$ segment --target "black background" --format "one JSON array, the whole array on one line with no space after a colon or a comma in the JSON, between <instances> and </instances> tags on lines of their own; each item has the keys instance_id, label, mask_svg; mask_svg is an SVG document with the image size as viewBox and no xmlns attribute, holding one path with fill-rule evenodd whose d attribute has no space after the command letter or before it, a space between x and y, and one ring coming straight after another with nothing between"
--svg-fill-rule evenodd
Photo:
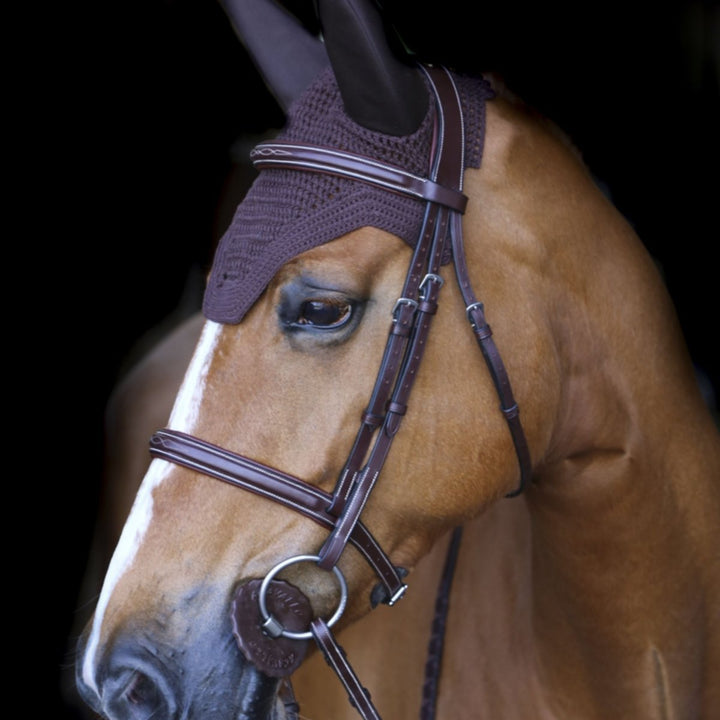
<instances>
[{"instance_id":1,"label":"black background","mask_svg":"<svg viewBox=\"0 0 720 720\"><path fill-rule=\"evenodd\" d=\"M53 720L80 717L63 699L59 688L72 660L70 635L81 609L78 589L87 558L97 500L102 458L102 417L108 393L146 335L179 310L199 304L199 284L240 191L229 190L233 144L283 124L282 113L260 80L218 3L211 0L132 0L110 7L102 3L38 14L25 56L37 75L25 87L31 139L26 141L25 188L30 201L17 242L28 255L19 278L32 290L16 296L13 306L31 336L21 349L27 355L28 389L37 402L22 406L31 442L21 451L23 482L42 511L33 515L19 560L27 573L15 602L32 607L31 667L43 690L31 704L50 699ZM474 2L395 0L384 5L420 58L474 71L499 70L515 90L567 131L662 267L697 365L718 384L716 262L718 187L717 181L718 67L717 6L702 2L574 4L509 2L491 9ZM288 0L287 4L313 27L312 0Z\"/></svg>"}]
</instances>

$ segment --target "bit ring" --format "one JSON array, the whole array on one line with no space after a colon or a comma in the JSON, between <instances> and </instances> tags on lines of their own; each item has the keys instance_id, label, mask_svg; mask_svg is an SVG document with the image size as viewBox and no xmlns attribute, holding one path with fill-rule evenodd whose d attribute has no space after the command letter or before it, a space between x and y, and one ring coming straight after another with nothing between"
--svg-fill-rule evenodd
<instances>
[{"instance_id":1,"label":"bit ring","mask_svg":"<svg viewBox=\"0 0 720 720\"><path fill-rule=\"evenodd\" d=\"M295 632L287 630L270 614L267 608L266 595L270 583L277 574L290 565L302 562L318 562L321 558L316 555L298 555L287 559L279 563L268 572L261 584L259 591L258 602L262 621L262 630L271 637L284 637L297 640L312 639L313 635L311 631ZM337 610L326 623L328 627L332 627L342 615L347 604L348 594L347 582L339 568L335 565L332 570L336 577L340 586L340 599Z\"/></svg>"}]
</instances>

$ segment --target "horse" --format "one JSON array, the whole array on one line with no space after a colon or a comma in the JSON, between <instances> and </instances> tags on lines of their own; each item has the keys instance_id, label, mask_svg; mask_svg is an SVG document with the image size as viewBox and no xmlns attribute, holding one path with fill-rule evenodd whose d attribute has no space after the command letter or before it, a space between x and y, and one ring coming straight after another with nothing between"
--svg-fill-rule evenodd
<instances>
[{"instance_id":1,"label":"horse","mask_svg":"<svg viewBox=\"0 0 720 720\"><path fill-rule=\"evenodd\" d=\"M355 135L390 151L427 131L418 148L433 160L426 175L374 157L312 138L262 144L254 154L261 173L219 249L208 282L201 330L165 429L152 435L150 463L118 543L93 617L79 645L78 690L94 711L108 718L235 718L286 720L296 717L361 717L640 718L710 718L720 714L720 543L720 438L703 398L663 279L636 234L596 184L578 154L561 134L496 83L399 62L373 3L319 2L330 65L300 98L289 126L336 132L337 106ZM272 193L270 223L285 243L265 247L252 230L266 193ZM297 185L318 172L327 183L304 215L295 211ZM423 234L413 242L394 214L367 213L367 202L387 197L388 206ZM253 272L246 277L232 252L238 234ZM195 317L182 331L182 348L194 344L200 325ZM481 94L467 114L458 85ZM359 206L364 221L343 222ZM465 166L459 156L482 155Z\"/></svg>"}]
</instances>

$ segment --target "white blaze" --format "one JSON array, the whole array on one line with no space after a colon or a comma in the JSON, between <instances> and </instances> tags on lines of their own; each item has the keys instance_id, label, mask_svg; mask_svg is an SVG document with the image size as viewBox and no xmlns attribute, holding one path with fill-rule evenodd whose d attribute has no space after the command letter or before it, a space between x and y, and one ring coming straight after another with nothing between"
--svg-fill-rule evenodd
<instances>
[{"instance_id":1,"label":"white blaze","mask_svg":"<svg viewBox=\"0 0 720 720\"><path fill-rule=\"evenodd\" d=\"M131 565L145 533L152 519L153 507L153 492L168 474L172 466L165 461L154 458L143 480L109 566L95 612L91 633L87 644L83 665L83 681L98 693L95 678L95 662L102 624L109 600L118 581ZM204 326L200 339L175 402L168 425L172 429L189 433L193 431L204 390L209 366L222 326L209 320Z\"/></svg>"}]
</instances>

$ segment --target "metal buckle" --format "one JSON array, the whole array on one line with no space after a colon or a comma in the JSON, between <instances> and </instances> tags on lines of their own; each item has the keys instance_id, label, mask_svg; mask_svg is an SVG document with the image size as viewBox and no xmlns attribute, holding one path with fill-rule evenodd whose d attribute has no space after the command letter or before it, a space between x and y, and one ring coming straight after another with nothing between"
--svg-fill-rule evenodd
<instances>
[{"instance_id":1,"label":"metal buckle","mask_svg":"<svg viewBox=\"0 0 720 720\"><path fill-rule=\"evenodd\" d=\"M415 311L418 306L418 302L410 298L401 297L397 299L397 300L391 313L393 317L393 322L397 322L397 312L400 306L405 305L412 306Z\"/></svg>"},{"instance_id":2,"label":"metal buckle","mask_svg":"<svg viewBox=\"0 0 720 720\"><path fill-rule=\"evenodd\" d=\"M420 284L419 288L419 292L423 294L425 287L428 282L433 282L438 283L440 288L444 285L444 279L440 276L436 274L432 273L427 273Z\"/></svg>"},{"instance_id":3,"label":"metal buckle","mask_svg":"<svg viewBox=\"0 0 720 720\"><path fill-rule=\"evenodd\" d=\"M471 311L477 308L482 312L484 312L484 304L481 302L474 302L466 307L466 313L468 320L473 328L476 328L476 325L471 315Z\"/></svg>"}]
</instances>

